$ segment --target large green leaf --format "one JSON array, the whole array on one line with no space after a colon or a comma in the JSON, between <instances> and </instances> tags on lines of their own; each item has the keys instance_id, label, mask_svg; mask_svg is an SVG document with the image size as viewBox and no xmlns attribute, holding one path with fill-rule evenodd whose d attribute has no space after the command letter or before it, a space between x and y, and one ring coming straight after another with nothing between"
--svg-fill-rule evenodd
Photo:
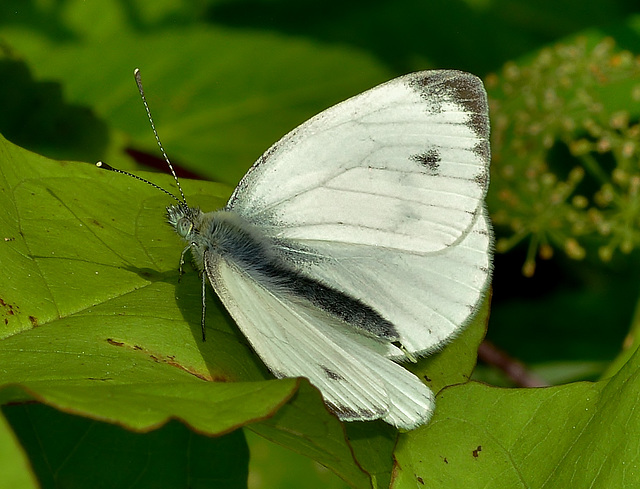
<instances>
[{"instance_id":1,"label":"large green leaf","mask_svg":"<svg viewBox=\"0 0 640 489\"><path fill-rule=\"evenodd\" d=\"M273 143L288 131L324 108L392 77L392 73L367 53L344 46L323 45L270 32L234 30L211 24L194 22L143 29L133 11L128 11L124 2L113 0L90 2L71 0L55 12L43 10L57 29L71 31L68 36L46 35L24 24L4 26L0 38L11 44L14 62L27 60L33 79L23 72L28 68L11 66L0 73L14 84L6 87L9 101L15 102L15 93L24 89L26 102L15 109L6 124L15 130L29 131L20 139L28 141L52 134L52 138L29 147L57 159L103 159L113 165L124 167L122 146L158 153L133 80L133 69L139 67L162 140L172 158L200 174L235 185L252 163ZM16 123L28 114L48 107L61 97L67 100L65 123L57 119L46 122L64 126L67 130L39 129L32 124ZM79 119L80 107L92 107L95 116ZM141 4L140 13L144 22L151 22L149 8ZM66 146L52 150L56 139L65 139ZM106 129L123 131L126 136L103 134ZM166 16L171 6L159 7ZM106 136L111 136L111 145L104 146ZM91 127L93 131L80 132L83 126ZM79 142L86 146L80 154Z\"/></svg>"},{"instance_id":2,"label":"large green leaf","mask_svg":"<svg viewBox=\"0 0 640 489\"><path fill-rule=\"evenodd\" d=\"M532 488L551 489L578 488L638 488L640 459L640 417L637 412L637 401L640 395L640 350L634 355L620 371L609 380L593 383L583 382L554 387L533 389L502 389L474 383L446 388L439 397L438 411L430 424L401 438L395 456L397 461L395 487L456 488Z\"/></svg>"}]
</instances>

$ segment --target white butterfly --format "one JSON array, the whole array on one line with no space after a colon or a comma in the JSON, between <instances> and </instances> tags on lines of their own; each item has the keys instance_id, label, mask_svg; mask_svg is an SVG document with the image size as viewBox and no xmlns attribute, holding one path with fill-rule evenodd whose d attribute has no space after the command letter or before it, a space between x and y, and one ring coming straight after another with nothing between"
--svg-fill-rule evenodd
<instances>
[{"instance_id":1,"label":"white butterfly","mask_svg":"<svg viewBox=\"0 0 640 489\"><path fill-rule=\"evenodd\" d=\"M241 181L224 210L206 213L188 206L185 199L167 208L169 222L186 242L197 267L203 271L203 292L207 279L255 351L277 378L303 376L319 389L328 407L343 421L380 419L407 431L427 422L434 409L434 398L429 388L395 361L411 360L435 351L462 330L474 314L489 284L491 269L491 228L483 201L488 187L490 160L488 106L482 83L476 76L456 71L424 71L397 78L329 108L284 136L257 161Z\"/></svg>"}]
</instances>

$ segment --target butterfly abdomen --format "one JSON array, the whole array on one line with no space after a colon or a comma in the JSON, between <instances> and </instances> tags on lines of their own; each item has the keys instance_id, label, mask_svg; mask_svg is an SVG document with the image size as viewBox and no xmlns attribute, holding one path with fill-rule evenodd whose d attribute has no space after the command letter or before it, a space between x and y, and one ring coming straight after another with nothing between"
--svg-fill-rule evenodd
<instances>
[{"instance_id":1,"label":"butterfly abdomen","mask_svg":"<svg viewBox=\"0 0 640 489\"><path fill-rule=\"evenodd\" d=\"M297 300L307 301L342 321L376 337L392 341L398 340L399 336L394 325L371 307L351 296L305 275L303 271L296 269L296 264L288 262L285 256L278 252L279 248L274 241L257 232L253 225L233 211L220 211L203 215L206 220L201 229L202 242L208 243L207 251L217 254L267 289Z\"/></svg>"}]
</instances>

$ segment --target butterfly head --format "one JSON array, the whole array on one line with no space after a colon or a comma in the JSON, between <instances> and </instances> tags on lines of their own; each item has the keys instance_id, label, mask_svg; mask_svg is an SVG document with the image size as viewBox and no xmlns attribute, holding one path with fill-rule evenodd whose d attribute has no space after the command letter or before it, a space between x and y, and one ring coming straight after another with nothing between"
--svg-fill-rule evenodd
<instances>
[{"instance_id":1,"label":"butterfly head","mask_svg":"<svg viewBox=\"0 0 640 489\"><path fill-rule=\"evenodd\" d=\"M176 205L171 205L167 207L167 218L169 223L175 230L178 235L189 242L190 237L195 230L195 224L198 218L202 213L199 208L192 208L183 203L180 203Z\"/></svg>"}]
</instances>

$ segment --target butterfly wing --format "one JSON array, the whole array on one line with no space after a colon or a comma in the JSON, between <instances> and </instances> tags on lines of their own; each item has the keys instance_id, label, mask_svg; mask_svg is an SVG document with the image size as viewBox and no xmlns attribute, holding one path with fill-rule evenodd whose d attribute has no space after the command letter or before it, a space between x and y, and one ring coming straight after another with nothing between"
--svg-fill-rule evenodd
<instances>
[{"instance_id":1,"label":"butterfly wing","mask_svg":"<svg viewBox=\"0 0 640 489\"><path fill-rule=\"evenodd\" d=\"M315 240L384 246L411 251L426 252L441 250L454 243L470 228L487 189L489 154L487 101L481 81L473 75L454 71L430 71L411 74L392 80L326 110L287 134L261 157L245 176L230 199L228 207L246 217L251 217L263 227L274 226L272 233L283 238L311 241Z\"/></svg>"},{"instance_id":2,"label":"butterfly wing","mask_svg":"<svg viewBox=\"0 0 640 489\"><path fill-rule=\"evenodd\" d=\"M363 336L344 328L344 324L328 314L295 296L291 296L268 283L261 283L217 253L206 252L204 258L205 271L215 291L249 342L271 371L278 377L304 376L321 391L325 401L342 420L365 420L382 419L400 428L411 429L427 421L433 410L433 397L431 391L410 372L383 356L387 346L375 338Z\"/></svg>"},{"instance_id":3,"label":"butterfly wing","mask_svg":"<svg viewBox=\"0 0 640 489\"><path fill-rule=\"evenodd\" d=\"M314 243L302 251L289 248L285 250L288 257L299 256L299 263L305 263L304 271L318 280L371 306L379 313L393 323L405 350L416 355L426 354L438 348L463 328L468 320L475 314L479 301L487 287L491 267L490 256L487 251L491 246L491 235L487 218L483 208L481 213L471 229L459 243L440 252L424 254L411 253L372 246L368 247L324 242ZM308 259L309 253L328 258L317 260ZM391 351L387 355L397 359L402 357Z\"/></svg>"},{"instance_id":4,"label":"butterfly wing","mask_svg":"<svg viewBox=\"0 0 640 489\"><path fill-rule=\"evenodd\" d=\"M486 288L490 274L491 232L483 202L489 179L489 131L487 98L480 80L472 75L455 71L419 72L397 78L328 109L286 135L257 161L232 195L227 208L243 216L278 243L280 257L310 277L364 302L397 326L404 349L419 354L434 350L458 331L473 313Z\"/></svg>"}]
</instances>

